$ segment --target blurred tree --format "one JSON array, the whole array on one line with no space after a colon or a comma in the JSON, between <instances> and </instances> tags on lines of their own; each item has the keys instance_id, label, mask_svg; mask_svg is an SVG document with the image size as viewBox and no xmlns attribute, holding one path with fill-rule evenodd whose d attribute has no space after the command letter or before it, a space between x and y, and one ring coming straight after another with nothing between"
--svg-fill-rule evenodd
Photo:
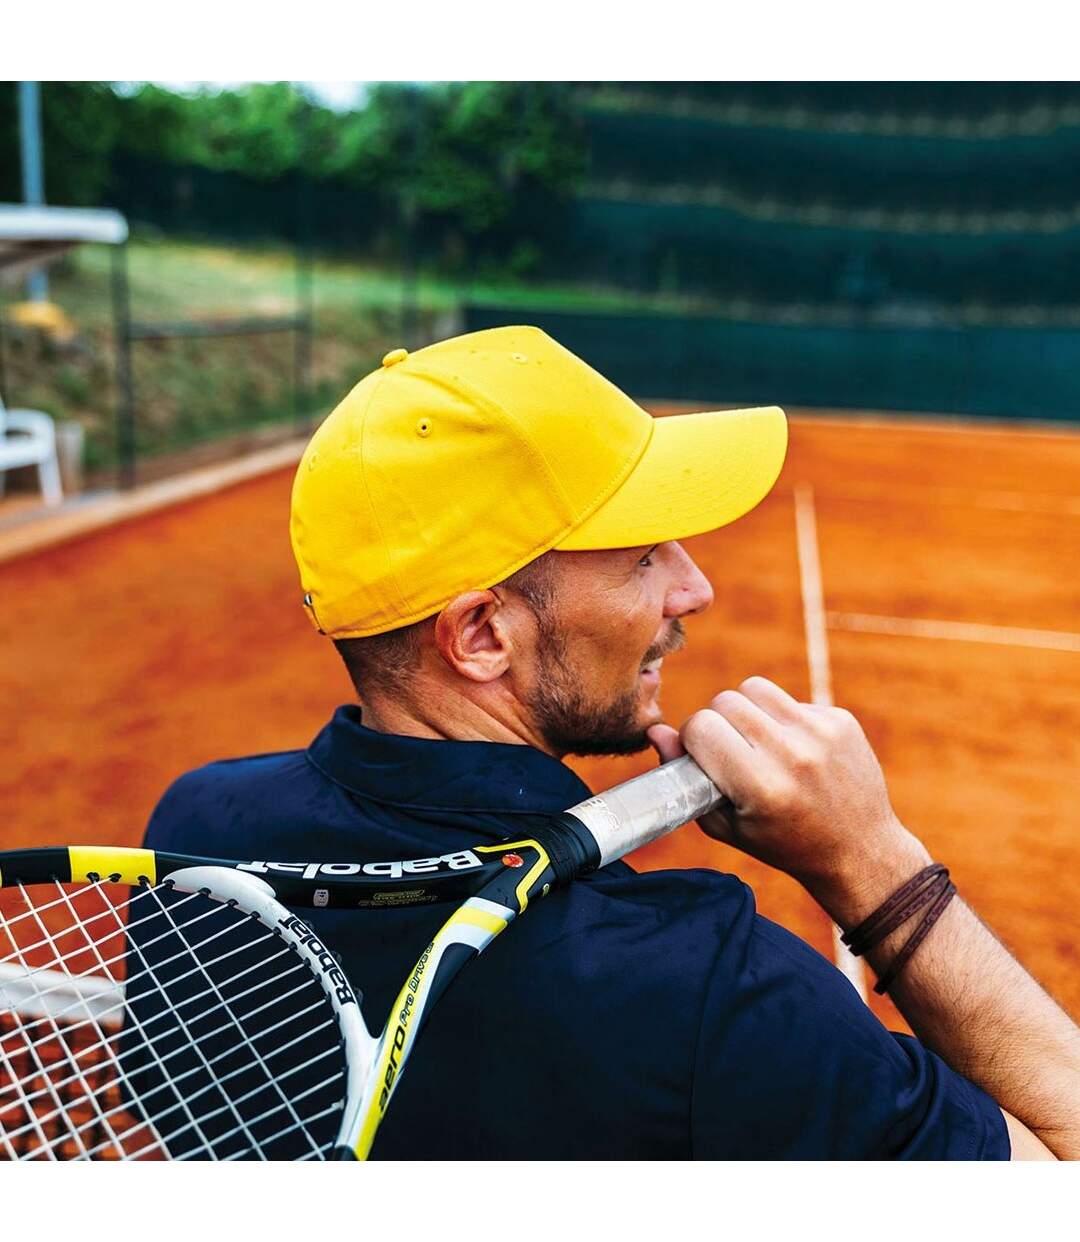
<instances>
[{"instance_id":1,"label":"blurred tree","mask_svg":"<svg viewBox=\"0 0 1080 1242\"><path fill-rule=\"evenodd\" d=\"M582 126L564 83L467 82L420 85L377 83L363 109L343 115L335 126L320 120L320 129L333 132L315 172L327 176L339 175L353 185L376 189L393 196L413 195L421 215L447 221L474 235L511 219L525 196L541 192L549 196L566 196L584 170L585 148Z\"/></svg>"},{"instance_id":2,"label":"blurred tree","mask_svg":"<svg viewBox=\"0 0 1080 1242\"><path fill-rule=\"evenodd\" d=\"M59 205L89 206L99 204L110 182L110 155L120 131L122 102L107 83L83 82L43 82L41 88L42 134L45 162L45 189L47 202ZM17 202L22 199L16 82L0 83L0 200Z\"/></svg>"},{"instance_id":3,"label":"blurred tree","mask_svg":"<svg viewBox=\"0 0 1080 1242\"><path fill-rule=\"evenodd\" d=\"M118 149L175 163L198 163L204 155L201 133L196 114L198 102L176 94L152 83L143 83L132 93L124 95L121 99L122 126L116 144Z\"/></svg>"},{"instance_id":4,"label":"blurred tree","mask_svg":"<svg viewBox=\"0 0 1080 1242\"><path fill-rule=\"evenodd\" d=\"M381 83L373 87L364 107L341 114L318 104L295 82L254 83L232 90L203 89L183 96L151 83L131 84L118 91L107 83L44 83L43 96L47 199L56 204L92 205L107 201L117 157L133 155L147 161L239 174L255 182L274 182L295 174L368 192L382 203L390 216L405 214L419 231L426 249L448 253L485 246L504 251L509 237L535 232L550 218L553 205L568 197L585 164L585 137L567 85L556 83L473 82L429 84ZM0 198L19 199L15 84L0 87Z\"/></svg>"}]
</instances>

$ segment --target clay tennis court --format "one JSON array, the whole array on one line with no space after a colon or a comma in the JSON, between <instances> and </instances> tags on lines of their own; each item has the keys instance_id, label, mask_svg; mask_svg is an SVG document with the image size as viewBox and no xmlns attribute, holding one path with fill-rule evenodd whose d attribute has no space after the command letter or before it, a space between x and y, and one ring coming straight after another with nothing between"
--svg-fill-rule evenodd
<instances>
[{"instance_id":1,"label":"clay tennis court","mask_svg":"<svg viewBox=\"0 0 1080 1242\"><path fill-rule=\"evenodd\" d=\"M686 542L717 590L713 610L688 624L689 646L664 666L667 718L677 723L719 690L759 672L801 697L829 695L858 715L883 761L897 811L952 871L960 890L1072 1015L1080 1018L1080 970L1076 911L1080 885L1080 434L1068 431L813 416L793 418L789 459L777 488L755 512L730 528ZM303 614L286 530L291 469L280 466L269 473L57 543L28 549L25 526L0 532L2 742L0 847L78 842L137 844L157 796L182 771L215 758L305 745L351 688L331 646L316 635ZM691 826L636 856L639 867L708 865L734 871L754 886L761 910L832 955L829 920L795 883L705 838ZM614 782L652 763L642 757L576 764L593 787ZM904 1024L890 1004L873 999L875 1010L896 1030Z\"/></svg>"}]
</instances>

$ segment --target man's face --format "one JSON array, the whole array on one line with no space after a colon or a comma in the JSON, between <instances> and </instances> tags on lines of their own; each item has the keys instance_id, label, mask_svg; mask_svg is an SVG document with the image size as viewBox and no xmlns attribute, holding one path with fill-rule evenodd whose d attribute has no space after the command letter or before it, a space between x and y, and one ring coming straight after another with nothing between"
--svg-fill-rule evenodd
<instances>
[{"instance_id":1,"label":"man's face","mask_svg":"<svg viewBox=\"0 0 1080 1242\"><path fill-rule=\"evenodd\" d=\"M708 608L713 596L708 581L678 543L670 542L654 546L606 551L560 553L552 602L537 612L537 644L532 678L523 698L547 747L555 754L630 754L647 747L646 729L663 718L659 702L662 657L684 645L683 616Z\"/></svg>"}]
</instances>

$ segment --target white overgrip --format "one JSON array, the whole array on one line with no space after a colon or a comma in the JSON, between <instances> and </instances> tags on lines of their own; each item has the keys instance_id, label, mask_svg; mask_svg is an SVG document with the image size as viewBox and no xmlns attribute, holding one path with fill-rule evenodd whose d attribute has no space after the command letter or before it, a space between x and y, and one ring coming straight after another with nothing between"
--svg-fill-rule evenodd
<instances>
[{"instance_id":1,"label":"white overgrip","mask_svg":"<svg viewBox=\"0 0 1080 1242\"><path fill-rule=\"evenodd\" d=\"M601 854L600 867L609 863L713 809L722 799L722 794L689 756L683 756L572 807L568 811L584 825L596 840Z\"/></svg>"}]
</instances>

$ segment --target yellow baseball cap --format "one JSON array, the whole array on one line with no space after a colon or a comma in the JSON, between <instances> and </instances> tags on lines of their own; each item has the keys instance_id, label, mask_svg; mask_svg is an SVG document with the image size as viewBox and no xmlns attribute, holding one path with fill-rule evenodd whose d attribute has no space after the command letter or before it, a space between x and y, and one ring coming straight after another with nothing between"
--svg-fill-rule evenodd
<instances>
[{"instance_id":1,"label":"yellow baseball cap","mask_svg":"<svg viewBox=\"0 0 1080 1242\"><path fill-rule=\"evenodd\" d=\"M602 376L536 327L517 326L491 329L449 339L413 352L398 348L354 388L317 429L299 464L292 491L291 536L308 612L319 631L336 638L369 636L401 627L438 613L457 593L495 585L549 549L580 550L632 547L684 538L728 524L755 506L769 491L781 470L787 443L786 417L778 407L653 417Z\"/></svg>"}]
</instances>

